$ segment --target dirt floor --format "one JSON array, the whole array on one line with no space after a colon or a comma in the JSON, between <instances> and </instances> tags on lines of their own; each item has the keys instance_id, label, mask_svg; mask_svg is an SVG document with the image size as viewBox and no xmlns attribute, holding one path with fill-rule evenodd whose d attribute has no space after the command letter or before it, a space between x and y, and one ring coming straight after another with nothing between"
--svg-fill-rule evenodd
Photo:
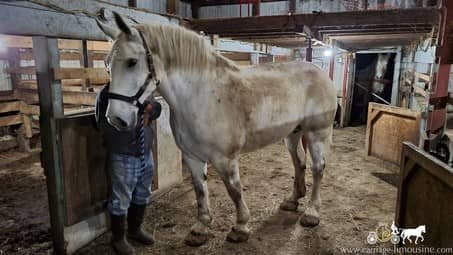
<instances>
[{"instance_id":1,"label":"dirt floor","mask_svg":"<svg viewBox=\"0 0 453 255\"><path fill-rule=\"evenodd\" d=\"M397 170L396 166L373 157L366 157L364 151L365 127L357 127L334 130L333 149L325 173L321 190L323 201L320 225L314 228L304 228L298 224L298 218L302 213L310 193L304 198L298 213L279 211L279 203L291 192L294 173L289 156L283 143L276 144L259 151L241 156L241 175L245 197L251 212L250 226L252 233L249 242L234 244L224 241L235 220L235 210L222 182L213 169L209 170L208 184L210 193L211 211L215 221L212 230L215 236L206 245L196 248L186 246L183 241L191 226L196 220L196 207L195 196L189 179L152 203L147 212L145 228L155 232L156 242L151 248L133 243L139 254L257 254L272 255L295 254L341 254L341 248L350 247L370 247L366 242L367 235L381 224L390 225L394 217L396 194ZM38 163L27 161L0 170L0 223L0 249L7 254L50 254L50 249L46 200L45 181ZM105 234L77 254L114 254L109 245L110 234ZM311 187L311 174L308 167L307 186ZM9 229L4 230L5 221Z\"/></svg>"},{"instance_id":2,"label":"dirt floor","mask_svg":"<svg viewBox=\"0 0 453 255\"><path fill-rule=\"evenodd\" d=\"M50 226L47 201L47 197L46 180L37 155L32 156L17 152L3 152L0 158L0 254L49 254L52 248L50 232Z\"/></svg>"}]
</instances>

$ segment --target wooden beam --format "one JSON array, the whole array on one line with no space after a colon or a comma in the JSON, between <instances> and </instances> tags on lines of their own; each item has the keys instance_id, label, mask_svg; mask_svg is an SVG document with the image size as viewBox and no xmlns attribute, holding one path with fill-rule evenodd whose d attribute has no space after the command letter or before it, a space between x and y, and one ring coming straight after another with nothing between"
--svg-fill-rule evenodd
<instances>
[{"instance_id":1,"label":"wooden beam","mask_svg":"<svg viewBox=\"0 0 453 255\"><path fill-rule=\"evenodd\" d=\"M7 3L0 2L0 34L32 36L42 36L73 39L81 39L103 41L108 39L98 27L94 18L95 14L102 8L117 12L125 16L131 17L140 22L155 22L168 23L170 19L165 17L148 12L144 10L131 9L127 7L105 3L98 1L85 0L73 1L63 1L35 0L37 1L15 3L11 2ZM57 9L69 10L65 12L59 12ZM51 5L57 8L48 8ZM73 15L70 10L75 10ZM173 21L178 23L177 18ZM85 14L80 13L85 11Z\"/></svg>"},{"instance_id":2,"label":"wooden beam","mask_svg":"<svg viewBox=\"0 0 453 255\"><path fill-rule=\"evenodd\" d=\"M319 13L315 14L309 13L290 15L262 16L256 17L228 18L192 20L193 30L202 31L208 34L219 34L220 36L227 37L231 35L246 35L252 33L258 34L263 33L285 32L302 33L304 26L308 26L315 32L319 29L323 28L340 29L364 28L370 26L377 28L380 26L394 27L400 25L432 25L438 23L440 11L436 8L415 8L411 9L381 10L366 11L334 12Z\"/></svg>"},{"instance_id":3,"label":"wooden beam","mask_svg":"<svg viewBox=\"0 0 453 255\"><path fill-rule=\"evenodd\" d=\"M81 39L102 40L107 40L107 38L97 25L94 19L83 15L74 15L65 13L61 13L53 11L39 10L42 6L30 3L23 3L23 6L11 4L12 5L2 5L0 9L0 34L23 35L31 36L36 35L40 35L52 37Z\"/></svg>"},{"instance_id":4,"label":"wooden beam","mask_svg":"<svg viewBox=\"0 0 453 255\"><path fill-rule=\"evenodd\" d=\"M200 6L214 6L227 5L240 4L241 2L240 0L202 0L198 2L200 2ZM283 2L288 0L261 0L261 2ZM243 1L242 0L242 4L246 3L247 2Z\"/></svg>"},{"instance_id":5,"label":"wooden beam","mask_svg":"<svg viewBox=\"0 0 453 255\"><path fill-rule=\"evenodd\" d=\"M9 126L20 124L24 123L23 122L22 117L20 114L17 114L15 115L0 117L0 127Z\"/></svg>"}]
</instances>

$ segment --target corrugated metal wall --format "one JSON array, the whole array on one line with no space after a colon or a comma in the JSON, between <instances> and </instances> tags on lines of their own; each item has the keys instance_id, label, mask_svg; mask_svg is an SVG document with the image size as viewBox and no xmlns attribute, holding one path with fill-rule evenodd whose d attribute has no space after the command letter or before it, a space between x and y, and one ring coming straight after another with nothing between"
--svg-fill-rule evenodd
<instances>
[{"instance_id":1,"label":"corrugated metal wall","mask_svg":"<svg viewBox=\"0 0 453 255\"><path fill-rule=\"evenodd\" d=\"M285 1L287 2L264 2L260 4L260 15L263 16L282 15L287 14L289 11L289 1Z\"/></svg>"},{"instance_id":2,"label":"corrugated metal wall","mask_svg":"<svg viewBox=\"0 0 453 255\"><path fill-rule=\"evenodd\" d=\"M338 12L354 10L360 10L364 8L363 1L359 0L298 0L296 3L296 13L312 13L313 11L332 12ZM379 9L383 8L387 9L400 8L411 8L431 5L436 2L432 0L388 0L384 1L378 0L368 0L368 5L367 9ZM239 17L239 4L234 5L206 6L200 8L199 13L200 18L214 18L235 17ZM277 2L268 2L260 4L260 16L281 15L289 13L289 1L281 1ZM242 8L242 17L248 16L247 5L243 3ZM250 4L250 13L252 13Z\"/></svg>"},{"instance_id":3,"label":"corrugated metal wall","mask_svg":"<svg viewBox=\"0 0 453 255\"><path fill-rule=\"evenodd\" d=\"M120 5L127 6L128 6L128 0L105 0L103 1L107 2Z\"/></svg>"},{"instance_id":4,"label":"corrugated metal wall","mask_svg":"<svg viewBox=\"0 0 453 255\"><path fill-rule=\"evenodd\" d=\"M179 15L186 18L190 18L192 17L192 13L191 4L186 2L179 1L177 13Z\"/></svg>"},{"instance_id":5,"label":"corrugated metal wall","mask_svg":"<svg viewBox=\"0 0 453 255\"><path fill-rule=\"evenodd\" d=\"M167 0L137 0L137 6L138 8L142 8L158 13L166 13L167 11Z\"/></svg>"},{"instance_id":6,"label":"corrugated metal wall","mask_svg":"<svg viewBox=\"0 0 453 255\"><path fill-rule=\"evenodd\" d=\"M240 17L240 6L239 4L235 4L233 5L208 6L200 7L199 12L199 17L202 18L214 18L235 17ZM252 14L252 5L250 5L250 11L248 11L248 5L243 4L242 7L242 17L247 17L248 13Z\"/></svg>"}]
</instances>

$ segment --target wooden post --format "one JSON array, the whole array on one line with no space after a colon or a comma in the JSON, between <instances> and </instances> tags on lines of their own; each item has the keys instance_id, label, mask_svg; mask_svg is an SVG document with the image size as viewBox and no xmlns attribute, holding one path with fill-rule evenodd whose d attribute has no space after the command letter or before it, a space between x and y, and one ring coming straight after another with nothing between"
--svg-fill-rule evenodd
<instances>
[{"instance_id":1,"label":"wooden post","mask_svg":"<svg viewBox=\"0 0 453 255\"><path fill-rule=\"evenodd\" d=\"M450 21L453 17L453 1L442 0L441 2L442 18L440 24L440 30L438 34L438 45L436 48L436 62L434 63L436 72L433 74L432 91L435 91L429 95L429 100L430 110L428 116L428 123L427 131L431 134L435 134L440 132L444 128L444 124L446 120L446 108L448 96L448 87L450 75L450 66L453 62L453 51L450 46L453 45L453 40L450 36L450 33L453 29L452 25Z\"/></svg>"},{"instance_id":2,"label":"wooden post","mask_svg":"<svg viewBox=\"0 0 453 255\"><path fill-rule=\"evenodd\" d=\"M255 16L260 16L260 6L261 0L254 0L253 4L252 5L252 15Z\"/></svg>"},{"instance_id":3,"label":"wooden post","mask_svg":"<svg viewBox=\"0 0 453 255\"><path fill-rule=\"evenodd\" d=\"M178 8L178 6L179 0L167 0L167 13L172 14L177 14Z\"/></svg>"},{"instance_id":4,"label":"wooden post","mask_svg":"<svg viewBox=\"0 0 453 255\"><path fill-rule=\"evenodd\" d=\"M297 4L296 0L290 0L289 3L289 11L291 14L295 14L296 12L296 6L297 8L296 2Z\"/></svg>"},{"instance_id":5,"label":"wooden post","mask_svg":"<svg viewBox=\"0 0 453 255\"><path fill-rule=\"evenodd\" d=\"M82 40L81 51L81 66L86 67L84 68L93 67L93 64L90 58L89 59L89 54L87 44L87 40ZM82 90L85 91L86 91L87 87L91 87L91 83L89 79L85 79L84 83L82 85Z\"/></svg>"},{"instance_id":6,"label":"wooden post","mask_svg":"<svg viewBox=\"0 0 453 255\"><path fill-rule=\"evenodd\" d=\"M137 7L137 0L128 0L128 6L131 7Z\"/></svg>"},{"instance_id":7,"label":"wooden post","mask_svg":"<svg viewBox=\"0 0 453 255\"><path fill-rule=\"evenodd\" d=\"M56 123L56 119L63 117L63 106L61 88L61 82L54 80L54 75L53 68L59 68L59 55L57 39L40 36L35 36L33 39L33 50L35 62L40 106L40 128L42 147L42 163L45 171L47 183L49 207L51 223L51 230L55 254L65 254L64 225L65 219L64 200L64 195L61 152L59 148L60 139L59 128Z\"/></svg>"},{"instance_id":8,"label":"wooden post","mask_svg":"<svg viewBox=\"0 0 453 255\"><path fill-rule=\"evenodd\" d=\"M309 39L307 40L308 46L306 50L306 62L312 62L312 42L311 38L307 38Z\"/></svg>"},{"instance_id":9,"label":"wooden post","mask_svg":"<svg viewBox=\"0 0 453 255\"><path fill-rule=\"evenodd\" d=\"M398 48L394 62L394 70L393 85L391 95L391 104L394 106L399 106L398 97L400 85L399 81L400 81L401 64L402 54L402 47L398 47Z\"/></svg>"},{"instance_id":10,"label":"wooden post","mask_svg":"<svg viewBox=\"0 0 453 255\"><path fill-rule=\"evenodd\" d=\"M191 6L192 16L193 19L198 19L199 17L200 0L195 0L191 2Z\"/></svg>"},{"instance_id":11,"label":"wooden post","mask_svg":"<svg viewBox=\"0 0 453 255\"><path fill-rule=\"evenodd\" d=\"M9 68L20 68L20 56L19 49L17 48L8 48L8 62ZM14 73L10 73L11 79L12 91L14 91L18 84L20 80L21 79L20 74Z\"/></svg>"}]
</instances>

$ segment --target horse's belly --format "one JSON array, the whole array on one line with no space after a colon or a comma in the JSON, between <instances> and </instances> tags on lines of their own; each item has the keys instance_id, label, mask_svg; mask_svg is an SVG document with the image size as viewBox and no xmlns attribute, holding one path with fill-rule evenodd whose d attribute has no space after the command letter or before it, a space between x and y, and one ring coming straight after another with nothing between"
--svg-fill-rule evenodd
<instances>
[{"instance_id":1,"label":"horse's belly","mask_svg":"<svg viewBox=\"0 0 453 255\"><path fill-rule=\"evenodd\" d=\"M296 128L299 122L295 122L293 123L289 123L282 125L270 126L272 127L252 131L247 133L245 143L242 149L242 152L250 152L262 148L266 146L274 143L280 141L286 137Z\"/></svg>"}]
</instances>

